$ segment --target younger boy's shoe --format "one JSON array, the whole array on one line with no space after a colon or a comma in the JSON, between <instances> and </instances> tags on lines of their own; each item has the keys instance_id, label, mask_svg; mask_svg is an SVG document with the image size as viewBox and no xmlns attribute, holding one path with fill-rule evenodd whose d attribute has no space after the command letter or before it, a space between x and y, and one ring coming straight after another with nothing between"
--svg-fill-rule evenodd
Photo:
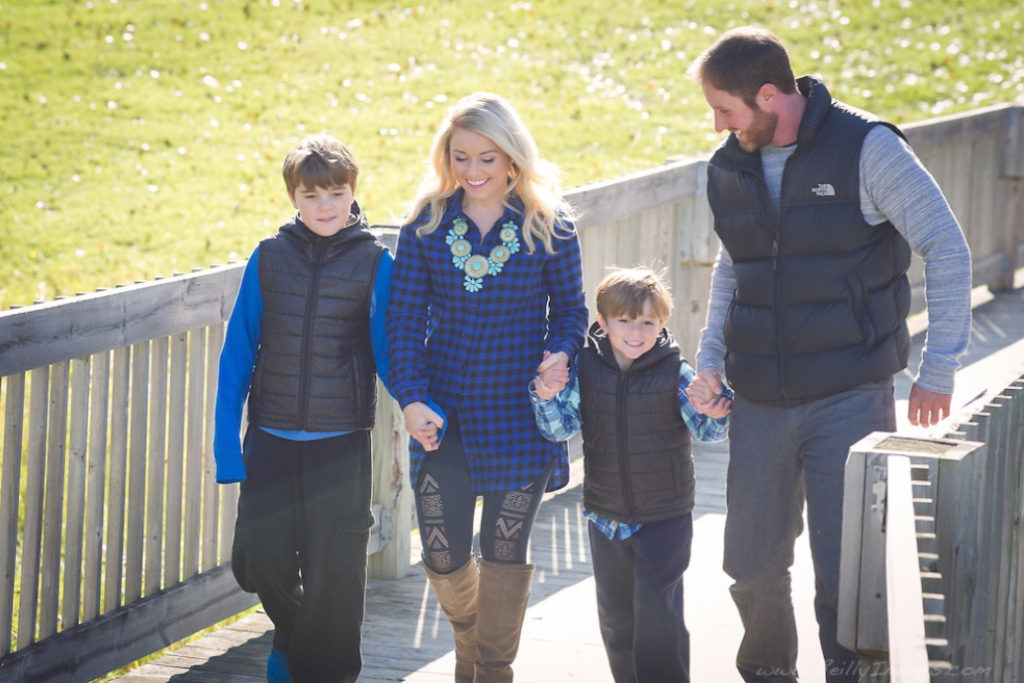
<instances>
[{"instance_id":1,"label":"younger boy's shoe","mask_svg":"<svg viewBox=\"0 0 1024 683\"><path fill-rule=\"evenodd\" d=\"M288 668L288 654L280 650L273 648L268 656L266 670L266 676L268 683L293 683Z\"/></svg>"}]
</instances>

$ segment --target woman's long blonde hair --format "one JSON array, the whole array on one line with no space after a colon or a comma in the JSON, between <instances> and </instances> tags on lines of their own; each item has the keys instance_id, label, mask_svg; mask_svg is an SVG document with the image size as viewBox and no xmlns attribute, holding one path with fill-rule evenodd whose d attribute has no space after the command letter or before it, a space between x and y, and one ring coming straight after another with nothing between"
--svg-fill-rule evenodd
<instances>
[{"instance_id":1,"label":"woman's long blonde hair","mask_svg":"<svg viewBox=\"0 0 1024 683\"><path fill-rule=\"evenodd\" d=\"M495 94L478 92L461 99L448 113L434 140L429 160L429 168L403 224L413 223L428 206L430 216L416 231L419 237L436 231L444 214L446 202L458 189L458 183L451 170L450 141L455 129L464 129L488 138L512 159L512 170L503 201L506 207L511 207L510 199L517 196L522 203L523 217L523 236L528 254L535 250L535 240L539 240L548 253L554 253L552 239L567 236L566 222L576 219L575 211L564 199L559 184L557 167L540 159L535 141L512 106L503 98Z\"/></svg>"}]
</instances>

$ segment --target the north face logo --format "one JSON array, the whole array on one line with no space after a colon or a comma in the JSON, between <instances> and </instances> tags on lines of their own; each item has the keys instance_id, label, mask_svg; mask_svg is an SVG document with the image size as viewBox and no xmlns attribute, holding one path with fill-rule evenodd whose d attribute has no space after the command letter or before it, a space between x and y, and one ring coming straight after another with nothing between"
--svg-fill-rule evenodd
<instances>
[{"instance_id":1,"label":"the north face logo","mask_svg":"<svg viewBox=\"0 0 1024 683\"><path fill-rule=\"evenodd\" d=\"M830 197L835 196L835 189L830 183L821 183L811 189L812 193L820 197Z\"/></svg>"}]
</instances>

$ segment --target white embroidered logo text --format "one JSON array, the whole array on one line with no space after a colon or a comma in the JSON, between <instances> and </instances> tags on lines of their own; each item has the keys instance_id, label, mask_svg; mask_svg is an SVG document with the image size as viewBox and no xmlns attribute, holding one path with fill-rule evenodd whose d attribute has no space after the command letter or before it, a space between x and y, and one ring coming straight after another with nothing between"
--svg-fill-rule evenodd
<instances>
[{"instance_id":1,"label":"white embroidered logo text","mask_svg":"<svg viewBox=\"0 0 1024 683\"><path fill-rule=\"evenodd\" d=\"M833 186L829 183L821 183L811 189L812 193L820 197L832 197L836 194Z\"/></svg>"}]
</instances>

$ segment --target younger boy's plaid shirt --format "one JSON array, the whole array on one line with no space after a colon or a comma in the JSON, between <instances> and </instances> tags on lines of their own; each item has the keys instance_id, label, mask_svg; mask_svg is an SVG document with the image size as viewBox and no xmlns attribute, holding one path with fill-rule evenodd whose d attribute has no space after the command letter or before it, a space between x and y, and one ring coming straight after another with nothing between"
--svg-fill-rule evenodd
<instances>
[{"instance_id":1,"label":"younger boy's plaid shirt","mask_svg":"<svg viewBox=\"0 0 1024 683\"><path fill-rule=\"evenodd\" d=\"M481 242L478 228L461 211L461 190L450 199L439 228L420 239L414 232L424 217L402 228L397 247L387 321L391 368L388 382L401 406L431 398L449 415L457 413L475 493L513 490L529 483L555 458L558 462L548 487L550 491L568 483L566 445L548 441L539 433L525 387L534 375L545 351L563 351L572 359L582 346L588 317L582 285L582 269L579 243L574 228L566 239L554 239L555 254L546 253L541 244L529 254L522 239L520 211L509 209ZM500 226L511 219L519 228L520 250L508 259L497 276L484 276L481 290L472 292L463 287L465 272L454 265L446 235L456 217L466 218L474 254L486 255L500 243ZM419 443L410 439L410 476L414 484L425 454Z\"/></svg>"}]
</instances>

